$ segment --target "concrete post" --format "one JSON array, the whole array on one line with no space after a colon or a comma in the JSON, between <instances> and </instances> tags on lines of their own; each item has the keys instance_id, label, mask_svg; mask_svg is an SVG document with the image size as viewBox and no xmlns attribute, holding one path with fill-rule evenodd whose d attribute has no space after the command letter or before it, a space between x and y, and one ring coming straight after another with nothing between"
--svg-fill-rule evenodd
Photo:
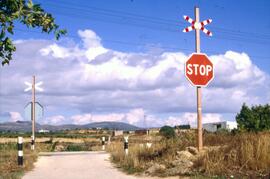
<instances>
[{"instance_id":1,"label":"concrete post","mask_svg":"<svg viewBox=\"0 0 270 179\"><path fill-rule=\"evenodd\" d=\"M18 149L18 165L21 166L23 165L23 137L18 137L17 147Z\"/></svg>"},{"instance_id":2,"label":"concrete post","mask_svg":"<svg viewBox=\"0 0 270 179\"><path fill-rule=\"evenodd\" d=\"M124 139L124 147L125 155L128 155L128 136L125 136Z\"/></svg>"},{"instance_id":3,"label":"concrete post","mask_svg":"<svg viewBox=\"0 0 270 179\"><path fill-rule=\"evenodd\" d=\"M105 137L102 137L102 150L105 150Z\"/></svg>"}]
</instances>

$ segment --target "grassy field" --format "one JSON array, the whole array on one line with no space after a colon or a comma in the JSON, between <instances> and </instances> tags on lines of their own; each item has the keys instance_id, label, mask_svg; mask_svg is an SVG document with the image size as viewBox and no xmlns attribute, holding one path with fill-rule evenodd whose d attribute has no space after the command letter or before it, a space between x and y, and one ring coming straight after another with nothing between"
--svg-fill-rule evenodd
<instances>
[{"instance_id":1,"label":"grassy field","mask_svg":"<svg viewBox=\"0 0 270 179\"><path fill-rule=\"evenodd\" d=\"M34 152L30 150L30 143L25 143L23 146L24 150L24 165L20 167L17 163L17 154L18 152L16 143L6 143L4 144L0 144L0 179L14 179L21 178L21 175L22 177L24 171L27 171L33 168L33 163L37 160L38 154L38 152L43 151L50 151L51 147L51 144L44 143L40 143L40 144L36 146L36 150Z\"/></svg>"},{"instance_id":2,"label":"grassy field","mask_svg":"<svg viewBox=\"0 0 270 179\"><path fill-rule=\"evenodd\" d=\"M270 172L270 132L252 133L246 133L232 134L224 132L222 133L204 133L204 153L195 159L191 175L192 178L228 178L232 176L235 178L265 178ZM167 170L172 167L172 163L177 157L178 152L186 149L187 146L196 146L196 134L194 130L189 131L177 134L177 137L170 139L165 139L158 135L142 136L131 135L129 141L129 155L125 156L123 148L123 136L113 138L111 144L106 147L107 151L111 153L111 158L114 163L128 173L143 173L154 164L163 164ZM89 136L80 138L76 133L74 137L68 138L57 135L44 135L37 138L36 149L34 152L30 150L30 138L24 138L24 167L18 167L17 162L17 149L16 138L10 136L0 137L0 179L20 178L24 172L33 169L33 164L37 159L39 152L56 151L84 151L101 150L100 136L87 135ZM161 176L166 176L163 170L155 171L154 175ZM153 143L150 148L146 147L147 142Z\"/></svg>"},{"instance_id":3,"label":"grassy field","mask_svg":"<svg viewBox=\"0 0 270 179\"><path fill-rule=\"evenodd\" d=\"M232 176L235 178L267 178L270 172L270 132L258 133L246 133L232 134L224 132L215 134L211 133L204 133L204 153L194 161L193 169L191 175L194 177L198 176L226 178L230 178ZM192 132L179 134L176 138L167 140L168 139L153 140L152 148L148 148L144 145L147 141L149 142L149 137L140 136L140 142L137 138L135 141L131 135L129 146L129 155L125 156L123 148L123 141L114 141L107 150L111 153L111 160L128 173L142 173L155 163L162 164L168 169L171 167L171 162L176 159L177 151L183 150L189 146L195 146L195 131ZM158 171L153 175L164 176L164 171ZM154 139L155 135L150 138Z\"/></svg>"}]
</instances>

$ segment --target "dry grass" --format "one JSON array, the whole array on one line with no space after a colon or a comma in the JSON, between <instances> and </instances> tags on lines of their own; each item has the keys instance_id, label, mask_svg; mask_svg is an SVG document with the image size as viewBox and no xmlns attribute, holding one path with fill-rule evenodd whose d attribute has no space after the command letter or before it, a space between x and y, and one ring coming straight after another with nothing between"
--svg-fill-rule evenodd
<instances>
[{"instance_id":1,"label":"dry grass","mask_svg":"<svg viewBox=\"0 0 270 179\"><path fill-rule=\"evenodd\" d=\"M240 177L248 176L253 178L267 176L270 172L270 132L266 132L262 133L249 133L233 135L225 135L221 136L211 134L207 140L209 140L208 143L219 144L215 142L212 142L219 139L222 143L221 147L217 150L209 150L206 155L201 158L197 165L208 175L232 175ZM212 141L208 139L211 137Z\"/></svg>"},{"instance_id":2,"label":"dry grass","mask_svg":"<svg viewBox=\"0 0 270 179\"><path fill-rule=\"evenodd\" d=\"M188 146L194 145L194 139L193 134L182 134L178 137L173 139L167 140L161 139L161 136L150 136L152 137L146 136L132 136L129 140L129 152L128 156L125 156L123 145L123 141L119 141L114 142L110 145L109 145L107 150L111 153L111 157L112 161L129 173L135 173L144 171L155 163L163 164L166 166L170 166L171 161L176 158L176 151L183 149ZM148 138L152 139L152 148L147 148L145 144L147 142L151 142Z\"/></svg>"},{"instance_id":3,"label":"dry grass","mask_svg":"<svg viewBox=\"0 0 270 179\"><path fill-rule=\"evenodd\" d=\"M24 146L24 165L22 166L18 166L17 161L17 152L18 154L17 148L17 144L15 143L7 143L3 144L0 144L0 179L14 179L21 178L21 175L22 177L24 171L27 171L32 169L33 167L33 163L36 161L38 154L39 151L48 151L50 148L49 144L41 143L39 144L34 152L30 150L30 144L28 143L24 143L23 148Z\"/></svg>"},{"instance_id":4,"label":"dry grass","mask_svg":"<svg viewBox=\"0 0 270 179\"><path fill-rule=\"evenodd\" d=\"M266 132L262 133L247 133L234 135L229 133L219 133L215 134L209 133L204 134L205 155L203 155L196 161L194 166L195 174L210 176L218 176L226 178L232 175L238 178L250 177L253 178L258 178L266 176L270 173L270 132ZM179 134L178 138L167 140L158 140L154 137L152 137L154 142L151 148L141 147L140 144L149 141L142 137L135 136L131 137L129 145L129 155L125 156L123 148L123 141L119 141L114 142L109 146L108 150L111 154L112 161L129 173L139 173L146 170L155 163L163 164L168 168L170 167L170 163L176 158L176 152L184 149L188 146L195 146L196 138L195 131L192 132Z\"/></svg>"}]
</instances>

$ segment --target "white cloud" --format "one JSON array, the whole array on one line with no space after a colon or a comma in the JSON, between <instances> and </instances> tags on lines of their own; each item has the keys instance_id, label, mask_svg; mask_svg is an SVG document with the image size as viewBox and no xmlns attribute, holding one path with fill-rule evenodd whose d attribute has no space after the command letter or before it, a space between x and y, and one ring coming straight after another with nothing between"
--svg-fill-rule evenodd
<instances>
[{"instance_id":1,"label":"white cloud","mask_svg":"<svg viewBox=\"0 0 270 179\"><path fill-rule=\"evenodd\" d=\"M58 58L65 58L70 56L69 51L65 48L61 47L54 43L55 44L50 45L46 48L41 49L40 51L41 55L46 56L50 54L51 53L53 57Z\"/></svg>"},{"instance_id":2,"label":"white cloud","mask_svg":"<svg viewBox=\"0 0 270 179\"><path fill-rule=\"evenodd\" d=\"M183 121L194 119L194 113L196 109L196 91L184 77L184 64L187 59L188 55L180 52L164 52L158 55L138 53L119 52L112 49L103 48L100 37L94 32L90 30L86 30L77 32L83 41L78 43L72 42L65 43L42 40L18 40L16 52L10 66L1 69L0 82L0 89L1 101L0 113L12 111L20 111L31 96L23 92L24 86L23 82L31 80L31 76L35 73L38 81L43 81L45 91L37 94L37 98L45 108L45 116L47 113L60 114L53 117L49 117L48 121L52 123L61 123L65 122L84 123L99 121L123 121L142 126L142 119L147 110L148 118L151 123L160 125L165 123L172 124ZM202 89L203 103L203 112L213 116L205 116L209 121L222 118L223 113L237 113L244 102L251 104L264 104L270 101L270 79L268 74L257 67L246 53L241 53L229 51L224 54L218 54L209 56L215 67L215 78L208 87ZM158 117L164 114L169 117L171 113L178 113L180 117L176 115L166 118ZM218 113L222 115L215 117L214 113Z\"/></svg>"},{"instance_id":3,"label":"white cloud","mask_svg":"<svg viewBox=\"0 0 270 179\"><path fill-rule=\"evenodd\" d=\"M193 127L197 126L197 113L185 113L179 116L180 117L175 116L171 116L167 119L165 120L165 124L168 125L172 126L181 125L186 125L188 124L192 126ZM202 123L207 123L218 122L222 121L222 116L221 114L211 113L204 113L202 117Z\"/></svg>"},{"instance_id":4,"label":"white cloud","mask_svg":"<svg viewBox=\"0 0 270 179\"><path fill-rule=\"evenodd\" d=\"M83 115L77 115L71 116L72 123L77 124L84 124L92 122L92 115L90 114L85 114Z\"/></svg>"},{"instance_id":5,"label":"white cloud","mask_svg":"<svg viewBox=\"0 0 270 179\"><path fill-rule=\"evenodd\" d=\"M137 125L141 123L142 121L143 123L145 113L143 109L139 108L140 109L134 109L130 111L130 112L126 114L125 120L130 124Z\"/></svg>"},{"instance_id":6,"label":"white cloud","mask_svg":"<svg viewBox=\"0 0 270 179\"><path fill-rule=\"evenodd\" d=\"M234 64L236 69L239 70L244 70L250 68L252 64L249 57L246 53L238 53L231 51L227 51L224 56L228 59L232 60L232 61Z\"/></svg>"},{"instance_id":7,"label":"white cloud","mask_svg":"<svg viewBox=\"0 0 270 179\"><path fill-rule=\"evenodd\" d=\"M99 36L98 37L94 31L88 29L86 30L80 30L79 29L78 34L82 39L84 43L84 47L86 48L97 47L103 46L101 44L101 38Z\"/></svg>"},{"instance_id":8,"label":"white cloud","mask_svg":"<svg viewBox=\"0 0 270 179\"><path fill-rule=\"evenodd\" d=\"M67 118L61 115L51 116L52 117L47 117L43 123L56 125L69 123L82 125L94 122L124 122L137 126L142 127L154 127L166 125L172 126L189 124L193 127L197 126L197 113L183 113L179 115L170 115L164 118L157 115L146 115L145 111L139 108L130 110L126 113L118 113L96 114L90 114L90 113L74 115L69 118ZM202 119L203 123L207 123L223 121L221 114L213 113L204 113ZM14 112L12 121L17 121L20 117L20 113Z\"/></svg>"},{"instance_id":9,"label":"white cloud","mask_svg":"<svg viewBox=\"0 0 270 179\"><path fill-rule=\"evenodd\" d=\"M79 35L82 39L83 40L85 49L88 49L85 51L85 55L88 59L90 61L94 60L96 57L107 52L108 50L103 47L101 43L101 40L99 36L97 36L95 32L91 30L83 30L85 31L79 30L78 33Z\"/></svg>"},{"instance_id":10,"label":"white cloud","mask_svg":"<svg viewBox=\"0 0 270 179\"><path fill-rule=\"evenodd\" d=\"M66 119L64 116L60 115L58 115L49 117L46 118L44 123L47 124L51 124L56 125L60 124L65 123Z\"/></svg>"},{"instance_id":11,"label":"white cloud","mask_svg":"<svg viewBox=\"0 0 270 179\"><path fill-rule=\"evenodd\" d=\"M22 121L23 119L20 113L18 112L9 112L10 114L10 121L14 122L17 121Z\"/></svg>"},{"instance_id":12,"label":"white cloud","mask_svg":"<svg viewBox=\"0 0 270 179\"><path fill-rule=\"evenodd\" d=\"M109 122L112 121L121 122L123 120L124 116L124 114L115 113L111 113L109 114L105 114L93 115L92 123L93 122L100 122L105 121Z\"/></svg>"}]
</instances>

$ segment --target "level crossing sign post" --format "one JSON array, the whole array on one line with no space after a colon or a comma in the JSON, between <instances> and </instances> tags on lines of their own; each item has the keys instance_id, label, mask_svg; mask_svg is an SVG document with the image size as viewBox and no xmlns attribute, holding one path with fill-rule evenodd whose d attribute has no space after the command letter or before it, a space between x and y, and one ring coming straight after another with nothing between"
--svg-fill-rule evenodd
<instances>
[{"instance_id":1,"label":"level crossing sign post","mask_svg":"<svg viewBox=\"0 0 270 179\"><path fill-rule=\"evenodd\" d=\"M35 115L36 111L36 98L35 96L36 90L39 91L43 91L43 89L39 86L43 84L43 82L40 82L36 83L35 76L33 76L32 83L32 84L28 82L26 82L24 83L28 86L24 91L26 92L32 90L32 100L31 111L32 127L32 134L31 149L34 150L35 136L35 127L36 113Z\"/></svg>"},{"instance_id":2,"label":"level crossing sign post","mask_svg":"<svg viewBox=\"0 0 270 179\"><path fill-rule=\"evenodd\" d=\"M201 87L207 86L209 83L214 77L214 70L212 62L211 62L205 54L200 53L200 30L209 36L212 36L212 32L206 29L205 26L206 25L212 22L212 19L208 19L201 22L200 21L199 12L199 8L195 6L195 20L192 19L188 16L183 16L184 20L188 21L188 22L192 25L188 27L183 29L183 32L188 32L194 30L195 30L195 52L197 53L193 53L189 58L185 64L185 75L192 85L196 86L197 98L197 119L198 137L197 142L198 142L197 146L199 151L201 151L203 147L202 126L202 116L201 93Z\"/></svg>"}]
</instances>

